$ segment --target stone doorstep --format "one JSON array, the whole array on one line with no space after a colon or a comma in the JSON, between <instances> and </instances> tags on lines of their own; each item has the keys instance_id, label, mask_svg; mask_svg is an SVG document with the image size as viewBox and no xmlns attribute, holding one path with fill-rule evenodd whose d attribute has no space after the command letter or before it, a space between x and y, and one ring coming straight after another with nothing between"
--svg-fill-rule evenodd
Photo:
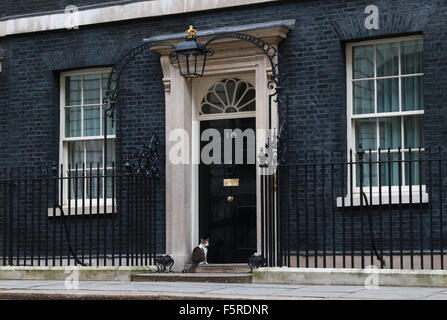
<instances>
[{"instance_id":1,"label":"stone doorstep","mask_svg":"<svg viewBox=\"0 0 447 320\"><path fill-rule=\"evenodd\" d=\"M2 266L0 269L0 280L65 280L68 276L74 272L74 266L67 267L63 266L57 267L6 266ZM110 267L92 267L78 266L76 268L78 272L78 279L81 281L125 281L127 282L131 280L131 275L136 273L140 274L153 273L158 269L154 266L132 266Z\"/></svg>"},{"instance_id":2,"label":"stone doorstep","mask_svg":"<svg viewBox=\"0 0 447 320\"><path fill-rule=\"evenodd\" d=\"M283 284L306 285L367 285L392 286L415 287L447 287L447 271L441 270L409 270L405 269L401 270L393 269L359 269L313 268L300 268L275 267L271 268L260 268L253 271L253 283L264 284ZM378 283L373 282L378 280Z\"/></svg>"},{"instance_id":3,"label":"stone doorstep","mask_svg":"<svg viewBox=\"0 0 447 320\"><path fill-rule=\"evenodd\" d=\"M211 264L204 264L198 265L195 271L195 273L243 273L247 274L250 273L250 267L246 264L213 264L209 263ZM188 265L186 267L188 268L192 265Z\"/></svg>"},{"instance_id":4,"label":"stone doorstep","mask_svg":"<svg viewBox=\"0 0 447 320\"><path fill-rule=\"evenodd\" d=\"M133 274L131 277L132 281L141 282L192 282L225 283L252 283L252 278L251 274L235 273L158 273L156 274Z\"/></svg>"},{"instance_id":5,"label":"stone doorstep","mask_svg":"<svg viewBox=\"0 0 447 320\"><path fill-rule=\"evenodd\" d=\"M200 264L195 270L195 272L189 273L184 273L180 272L176 273L165 273L143 274L135 274L131 275L131 280L138 282L157 282L161 281L166 282L191 282L214 283L252 283L252 278L250 273L250 269L247 264ZM189 268L191 264L185 266L185 268Z\"/></svg>"}]
</instances>

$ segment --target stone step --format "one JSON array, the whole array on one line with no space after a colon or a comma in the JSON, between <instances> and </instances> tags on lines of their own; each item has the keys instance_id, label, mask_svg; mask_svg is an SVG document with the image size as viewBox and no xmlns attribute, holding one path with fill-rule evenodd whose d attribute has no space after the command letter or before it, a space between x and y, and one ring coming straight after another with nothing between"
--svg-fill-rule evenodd
<instances>
[{"instance_id":1,"label":"stone step","mask_svg":"<svg viewBox=\"0 0 447 320\"><path fill-rule=\"evenodd\" d=\"M200 265L196 268L195 273L249 273L250 271L248 264L206 264L208 265L203 264L201 265Z\"/></svg>"},{"instance_id":2,"label":"stone step","mask_svg":"<svg viewBox=\"0 0 447 320\"><path fill-rule=\"evenodd\" d=\"M225 283L252 283L252 274L230 273L154 273L152 274L135 274L131 276L131 281L140 282L190 282Z\"/></svg>"}]
</instances>

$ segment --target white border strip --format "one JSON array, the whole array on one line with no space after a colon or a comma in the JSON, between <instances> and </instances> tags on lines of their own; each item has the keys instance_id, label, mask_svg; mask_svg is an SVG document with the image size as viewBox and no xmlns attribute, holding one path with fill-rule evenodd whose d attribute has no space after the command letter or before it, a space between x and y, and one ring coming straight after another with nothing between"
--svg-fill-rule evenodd
<instances>
[{"instance_id":1,"label":"white border strip","mask_svg":"<svg viewBox=\"0 0 447 320\"><path fill-rule=\"evenodd\" d=\"M151 1L142 1L133 3L83 10L76 12L78 25L80 27L87 25L112 22L135 19L177 14L239 6L280 1L278 0L155 0ZM66 13L55 13L37 16L17 18L3 21L0 21L0 37L17 34L65 29L66 25L65 21Z\"/></svg>"}]
</instances>

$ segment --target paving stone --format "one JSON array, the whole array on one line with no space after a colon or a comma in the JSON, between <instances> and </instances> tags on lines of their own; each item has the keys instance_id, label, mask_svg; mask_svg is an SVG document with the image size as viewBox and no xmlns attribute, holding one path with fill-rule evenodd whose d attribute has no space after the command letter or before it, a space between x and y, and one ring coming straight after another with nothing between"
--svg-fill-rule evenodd
<instances>
[{"instance_id":1,"label":"paving stone","mask_svg":"<svg viewBox=\"0 0 447 320\"><path fill-rule=\"evenodd\" d=\"M30 281L20 280L18 281L0 281L0 297L12 298L17 293L19 298L22 294L31 297L37 295L46 295L50 297L63 297L69 295L88 298L93 295L115 297L121 299L134 296L139 296L149 299L155 299L161 295L175 299L183 297L206 298L221 297L255 299L351 299L414 299L447 300L447 290L443 288L417 288L395 287L380 287L376 290L368 290L360 286L302 286L298 288L290 285L270 285L230 284L174 282L154 282L150 283L81 281L78 290L66 290L64 281Z\"/></svg>"},{"instance_id":2,"label":"paving stone","mask_svg":"<svg viewBox=\"0 0 447 320\"><path fill-rule=\"evenodd\" d=\"M153 288L163 287L168 288L172 290L180 290L183 288L199 288L205 291L213 290L217 289L221 289L234 286L232 284L214 283L209 283L187 282L134 282L130 283L136 288L151 290Z\"/></svg>"},{"instance_id":3,"label":"paving stone","mask_svg":"<svg viewBox=\"0 0 447 320\"><path fill-rule=\"evenodd\" d=\"M51 285L44 282L38 281L39 282L29 283L28 281L12 280L10 281L1 281L0 284L0 290L5 289L10 289L21 288L19 289L26 288L32 288L40 286Z\"/></svg>"},{"instance_id":4,"label":"paving stone","mask_svg":"<svg viewBox=\"0 0 447 320\"><path fill-rule=\"evenodd\" d=\"M433 295L425 298L422 300L447 300L447 295L443 294L435 294Z\"/></svg>"},{"instance_id":5,"label":"paving stone","mask_svg":"<svg viewBox=\"0 0 447 320\"><path fill-rule=\"evenodd\" d=\"M363 286L351 286L335 285L331 286L327 285L315 285L313 286L307 285L302 287L300 290L312 291L331 292L354 292L365 289Z\"/></svg>"},{"instance_id":6,"label":"paving stone","mask_svg":"<svg viewBox=\"0 0 447 320\"><path fill-rule=\"evenodd\" d=\"M277 295L281 294L286 296L288 292L292 291L294 291L287 288L280 289L276 288L258 288L254 287L250 288L243 287L245 288L237 287L230 287L232 288L228 288L217 290L208 291L207 293L229 294L253 295Z\"/></svg>"},{"instance_id":7,"label":"paving stone","mask_svg":"<svg viewBox=\"0 0 447 320\"><path fill-rule=\"evenodd\" d=\"M295 285L277 284L233 284L233 286L238 287L246 287L265 288L284 288L295 289L305 287L304 285Z\"/></svg>"},{"instance_id":8,"label":"paving stone","mask_svg":"<svg viewBox=\"0 0 447 320\"><path fill-rule=\"evenodd\" d=\"M301 289L297 289L295 290L287 291L287 295L290 296L299 297L303 297L324 298L339 298L344 296L350 293L345 292L335 291L323 291L311 290Z\"/></svg>"}]
</instances>

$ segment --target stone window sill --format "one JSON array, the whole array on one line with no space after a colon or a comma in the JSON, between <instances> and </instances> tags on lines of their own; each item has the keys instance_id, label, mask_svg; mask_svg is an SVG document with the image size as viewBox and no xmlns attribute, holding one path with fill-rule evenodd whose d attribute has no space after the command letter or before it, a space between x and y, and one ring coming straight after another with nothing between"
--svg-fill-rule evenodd
<instances>
[{"instance_id":1,"label":"stone window sill","mask_svg":"<svg viewBox=\"0 0 447 320\"><path fill-rule=\"evenodd\" d=\"M98 207L96 203L92 203L91 208L89 201L85 201L85 205L84 209L81 203L77 208L72 204L70 207L70 211L67 203L62 207L64 216L80 216L84 215L88 216L101 214L99 215L108 214L116 213L117 209L116 203L113 207L111 201L107 201L106 206L102 203ZM62 215L60 208L48 208L48 217L56 216L57 217Z\"/></svg>"},{"instance_id":2,"label":"stone window sill","mask_svg":"<svg viewBox=\"0 0 447 320\"><path fill-rule=\"evenodd\" d=\"M400 198L399 196L399 192L391 192L391 204L421 204L429 202L429 194L423 191L421 193L418 191L413 191L411 194L411 202L410 199L410 191L402 191ZM382 192L381 201L380 199L379 192L372 192L372 200L370 197L369 190L367 193L365 190L366 197L368 201L368 204L375 206L384 205L390 204L390 194L387 192ZM351 195L347 194L344 198L344 207L356 207L361 205L360 192L352 194L352 206L351 203ZM343 207L343 202L342 197L337 197L337 207ZM363 197L363 205L366 205L365 199Z\"/></svg>"}]
</instances>

